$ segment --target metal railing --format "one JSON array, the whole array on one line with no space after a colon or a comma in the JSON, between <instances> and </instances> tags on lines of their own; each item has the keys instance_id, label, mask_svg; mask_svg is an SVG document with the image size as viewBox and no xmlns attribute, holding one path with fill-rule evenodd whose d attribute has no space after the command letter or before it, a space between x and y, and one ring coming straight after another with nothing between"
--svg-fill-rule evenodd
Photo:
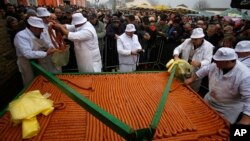
<instances>
[{"instance_id":1,"label":"metal railing","mask_svg":"<svg viewBox=\"0 0 250 141\"><path fill-rule=\"evenodd\" d=\"M162 65L164 67L166 62L161 62L163 56L162 55L164 47L167 45L166 39L160 36L157 36L155 40L150 42L146 40L140 39L139 41L142 47L145 51L143 54L141 54L138 60L139 60L139 65L152 64L152 68L158 67L156 68L160 69ZM119 62L118 57L116 40L114 39L105 38L104 40L103 57L103 65L104 71L110 69L115 69L119 67Z\"/></svg>"}]
</instances>

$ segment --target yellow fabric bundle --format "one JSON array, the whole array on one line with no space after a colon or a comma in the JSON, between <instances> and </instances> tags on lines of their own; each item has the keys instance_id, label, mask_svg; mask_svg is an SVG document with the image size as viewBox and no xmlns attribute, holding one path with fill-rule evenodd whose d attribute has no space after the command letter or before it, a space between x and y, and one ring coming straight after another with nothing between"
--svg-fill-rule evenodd
<instances>
[{"instance_id":1,"label":"yellow fabric bundle","mask_svg":"<svg viewBox=\"0 0 250 141\"><path fill-rule=\"evenodd\" d=\"M22 135L24 139L30 138L36 135L39 131L40 127L38 122L36 119L36 115L40 114L41 113L46 116L51 113L54 109L53 105L53 101L46 98L41 94L39 90L34 90L36 91L31 91L21 96L17 99L12 101L9 105L9 110L11 115L11 119L15 126L20 123L22 122Z\"/></svg>"},{"instance_id":2,"label":"yellow fabric bundle","mask_svg":"<svg viewBox=\"0 0 250 141\"><path fill-rule=\"evenodd\" d=\"M37 135L40 130L40 127L38 122L36 118L36 116L30 119L24 119L22 122L22 137L23 139L27 139L32 138L32 137Z\"/></svg>"},{"instance_id":3,"label":"yellow fabric bundle","mask_svg":"<svg viewBox=\"0 0 250 141\"><path fill-rule=\"evenodd\" d=\"M182 59L177 60L171 59L166 65L167 69L168 67L168 72L171 72L175 64L176 65L177 65L176 71L175 73L175 77L180 80L183 81L184 81L184 80L187 75L191 75L192 71L193 71L193 67L186 61Z\"/></svg>"}]
</instances>

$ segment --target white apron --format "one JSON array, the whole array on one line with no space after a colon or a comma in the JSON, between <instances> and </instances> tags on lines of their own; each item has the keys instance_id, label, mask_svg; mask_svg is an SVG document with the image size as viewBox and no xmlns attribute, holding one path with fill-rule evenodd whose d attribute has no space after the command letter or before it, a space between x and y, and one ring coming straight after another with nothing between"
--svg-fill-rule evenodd
<instances>
[{"instance_id":1,"label":"white apron","mask_svg":"<svg viewBox=\"0 0 250 141\"><path fill-rule=\"evenodd\" d=\"M24 86L33 80L34 76L33 70L30 63L29 59L27 59L23 57L18 57L17 59L17 63L20 73L21 73Z\"/></svg>"},{"instance_id":2,"label":"white apron","mask_svg":"<svg viewBox=\"0 0 250 141\"><path fill-rule=\"evenodd\" d=\"M243 102L242 102L238 99L233 100L232 96L230 93L231 90L230 87L232 84L230 86L231 81L225 80L224 80L218 76L212 76L214 77L210 77L209 83L209 87L210 91L209 92L204 98L205 101L210 105L225 118L232 124L235 123L238 117L243 110Z\"/></svg>"},{"instance_id":3,"label":"white apron","mask_svg":"<svg viewBox=\"0 0 250 141\"><path fill-rule=\"evenodd\" d=\"M46 70L53 73L60 73L61 71L61 67L56 66L52 61L51 56L45 56L47 57L38 59L38 63ZM40 39L37 39L37 38L33 40L33 46L34 46L33 50L41 50L45 51L48 49L44 47L45 45L44 46L44 41Z\"/></svg>"}]
</instances>

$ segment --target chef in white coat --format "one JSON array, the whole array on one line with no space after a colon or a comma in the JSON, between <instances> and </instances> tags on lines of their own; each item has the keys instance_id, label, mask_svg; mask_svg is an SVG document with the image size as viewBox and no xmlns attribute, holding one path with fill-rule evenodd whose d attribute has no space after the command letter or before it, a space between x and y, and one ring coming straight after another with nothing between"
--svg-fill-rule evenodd
<instances>
[{"instance_id":1,"label":"chef in white coat","mask_svg":"<svg viewBox=\"0 0 250 141\"><path fill-rule=\"evenodd\" d=\"M193 30L191 36L187 39L181 44L174 49L173 55L175 60L179 59L181 57L178 55L182 54L181 59L183 59L187 61L192 65L194 72L198 70L200 68L211 63L213 53L213 49L214 47L211 43L204 39L205 36L202 28L196 28L194 29ZM191 84L191 87L196 91L198 91L200 87L201 81L201 79L200 79Z\"/></svg>"},{"instance_id":2,"label":"chef in white coat","mask_svg":"<svg viewBox=\"0 0 250 141\"><path fill-rule=\"evenodd\" d=\"M241 41L238 43L237 44L235 48L235 52L237 53L239 58L237 59L240 61L244 64L249 68L250 68L250 41L244 40L246 41Z\"/></svg>"},{"instance_id":3,"label":"chef in white coat","mask_svg":"<svg viewBox=\"0 0 250 141\"><path fill-rule=\"evenodd\" d=\"M131 72L136 70L136 66L139 62L139 56L140 52L143 53L143 51L138 39L138 36L135 34L134 33L136 30L134 25L132 24L127 24L125 31L125 33L124 33L118 37L117 42L117 48L119 60L119 72Z\"/></svg>"},{"instance_id":4,"label":"chef in white coat","mask_svg":"<svg viewBox=\"0 0 250 141\"><path fill-rule=\"evenodd\" d=\"M248 68L244 64L237 60L237 55L233 49L225 47L223 47L218 50L213 57L214 63L203 67L196 72L191 78L185 80L185 84L188 84L195 80L195 79L204 77L208 75L209 79L209 91L204 98L207 103L232 124L237 123L246 125L250 125L250 72Z\"/></svg>"},{"instance_id":5,"label":"chef in white coat","mask_svg":"<svg viewBox=\"0 0 250 141\"><path fill-rule=\"evenodd\" d=\"M52 54L56 51L51 43L52 42L48 42L47 38L43 31L44 27L43 20L37 17L32 16L28 18L27 23L28 21L27 27L23 30L17 33L17 34L14 39L14 44L16 49L17 59L17 63L22 76L23 82L24 86L25 85L31 81L34 77L33 70L30 63L29 59L38 59L38 60L46 57Z\"/></svg>"},{"instance_id":6,"label":"chef in white coat","mask_svg":"<svg viewBox=\"0 0 250 141\"><path fill-rule=\"evenodd\" d=\"M44 7L38 7L37 10L37 16L43 20L44 26L44 34L46 34L47 38L48 41L52 43L52 42L49 35L48 28L50 24L53 24L50 21L52 20L50 19L51 13ZM48 70L49 72L56 73L61 73L62 71L62 70L61 66L58 66L54 63L53 62L51 56L48 56L44 58L39 60L41 65L42 66Z\"/></svg>"},{"instance_id":7,"label":"chef in white coat","mask_svg":"<svg viewBox=\"0 0 250 141\"><path fill-rule=\"evenodd\" d=\"M71 25L66 25L56 24L55 27L56 28L60 29L63 33L63 34L67 36L68 39L74 42L74 47L76 58L79 73L80 72L101 72L102 68L102 64L100 52L98 44L98 38L95 29L92 24L88 22L86 18L80 13L74 13L72 16L72 21Z\"/></svg>"}]
</instances>

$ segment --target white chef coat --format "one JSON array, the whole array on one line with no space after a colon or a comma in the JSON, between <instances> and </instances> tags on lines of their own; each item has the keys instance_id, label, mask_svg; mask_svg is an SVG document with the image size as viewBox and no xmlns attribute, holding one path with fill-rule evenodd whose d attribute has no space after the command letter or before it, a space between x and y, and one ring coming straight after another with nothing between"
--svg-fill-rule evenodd
<instances>
[{"instance_id":1,"label":"white chef coat","mask_svg":"<svg viewBox=\"0 0 250 141\"><path fill-rule=\"evenodd\" d=\"M223 75L223 71L220 69L218 69L215 63L206 66L197 71L196 74L199 78L201 78L207 75L209 76L209 91L204 98L208 103L210 105L223 116L231 123L235 123L240 113L242 112L250 117L250 72L246 66L242 63L238 61L237 60L236 64L232 70L231 70L227 73Z\"/></svg>"},{"instance_id":2,"label":"white chef coat","mask_svg":"<svg viewBox=\"0 0 250 141\"><path fill-rule=\"evenodd\" d=\"M244 64L249 68L250 68L250 56L248 56L246 57L238 58L238 60Z\"/></svg>"},{"instance_id":3,"label":"white chef coat","mask_svg":"<svg viewBox=\"0 0 250 141\"><path fill-rule=\"evenodd\" d=\"M187 39L180 45L174 49L173 55L177 55L182 54L182 56L181 58L187 61L189 60L190 53L193 51L195 52L194 53L191 59L192 60L196 61L200 61L201 63L201 67L202 67L211 63L212 58L213 54L213 50L214 46L209 42L204 39L204 41L202 45L195 50L194 49L194 47L191 41L191 38L190 38L188 39Z\"/></svg>"},{"instance_id":4,"label":"white chef coat","mask_svg":"<svg viewBox=\"0 0 250 141\"><path fill-rule=\"evenodd\" d=\"M122 34L122 36L121 34L117 40L117 48L119 60L119 71L122 72L129 72L134 71L136 70L136 66L138 62L139 58L138 57L140 56L136 55L131 55L131 52L142 48L139 42L138 37L135 33L132 37L129 36L125 33Z\"/></svg>"},{"instance_id":5,"label":"white chef coat","mask_svg":"<svg viewBox=\"0 0 250 141\"><path fill-rule=\"evenodd\" d=\"M209 42L204 39L203 43L201 46L194 50L194 47L192 43L191 38L187 39L180 45L174 49L173 55L178 55L182 54L182 56L181 58L187 61L191 60L194 61L198 61L202 64L201 65L200 67L193 67L193 71L196 72L199 68L204 66L210 64L212 59L213 54L213 50L214 46ZM190 85L193 90L197 92L199 91L202 80L203 79L199 79L190 84Z\"/></svg>"},{"instance_id":6,"label":"white chef coat","mask_svg":"<svg viewBox=\"0 0 250 141\"><path fill-rule=\"evenodd\" d=\"M100 52L98 42L98 38L94 27L87 21L86 23L76 29L74 25L66 25L66 28L69 30L68 39L74 42L74 46L76 58L77 63L79 72L101 72L102 66L102 64Z\"/></svg>"},{"instance_id":7,"label":"white chef coat","mask_svg":"<svg viewBox=\"0 0 250 141\"><path fill-rule=\"evenodd\" d=\"M18 66L20 71L22 75L24 85L31 81L34 77L33 71L31 65L29 61L29 59L37 59L44 58L47 56L47 52L42 50L44 49L40 47L43 47L48 48L52 46L52 44L48 41L46 36L43 31L41 34L40 39L34 36L34 34L27 28L23 30L17 33L14 39L14 43L16 50L16 54L18 58L17 61Z\"/></svg>"}]
</instances>

